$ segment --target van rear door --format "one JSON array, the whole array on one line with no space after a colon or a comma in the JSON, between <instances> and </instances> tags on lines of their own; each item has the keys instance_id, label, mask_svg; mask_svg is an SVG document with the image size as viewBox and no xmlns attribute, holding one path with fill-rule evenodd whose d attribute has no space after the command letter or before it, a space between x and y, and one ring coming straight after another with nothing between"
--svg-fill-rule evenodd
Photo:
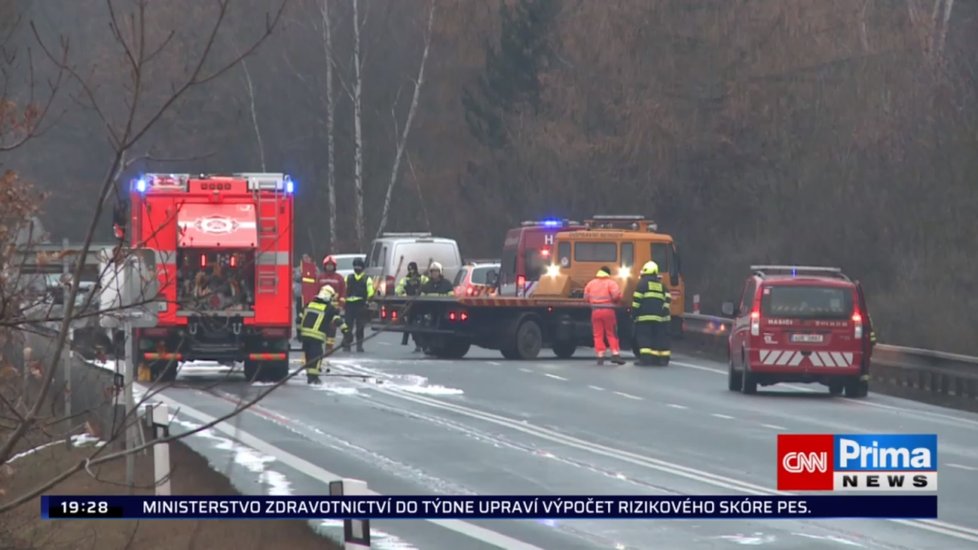
<instances>
[{"instance_id":1,"label":"van rear door","mask_svg":"<svg viewBox=\"0 0 978 550\"><path fill-rule=\"evenodd\" d=\"M759 348L768 351L761 354L761 363L794 372L800 371L814 374L849 374L853 371L858 371L861 360L861 341L854 337L852 317L858 302L854 286L800 281L796 279L781 283L772 281L763 288L761 299Z\"/></svg>"}]
</instances>

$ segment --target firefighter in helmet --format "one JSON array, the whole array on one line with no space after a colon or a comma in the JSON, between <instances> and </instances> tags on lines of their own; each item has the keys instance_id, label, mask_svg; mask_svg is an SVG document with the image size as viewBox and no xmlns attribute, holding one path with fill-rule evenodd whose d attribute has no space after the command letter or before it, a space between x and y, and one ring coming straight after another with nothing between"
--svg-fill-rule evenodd
<instances>
[{"instance_id":1,"label":"firefighter in helmet","mask_svg":"<svg viewBox=\"0 0 978 550\"><path fill-rule=\"evenodd\" d=\"M645 263L640 272L641 277L636 286L632 304L632 316L636 339L639 349L638 365L668 365L671 356L669 331L671 318L670 313L671 295L660 279L658 265L653 260Z\"/></svg>"},{"instance_id":2,"label":"firefighter in helmet","mask_svg":"<svg viewBox=\"0 0 978 550\"><path fill-rule=\"evenodd\" d=\"M349 330L333 300L336 294L335 289L329 285L323 285L314 299L306 306L299 328L299 338L302 344L306 364L307 384L320 384L320 367L324 353L332 350L334 346L336 329L340 328L344 335L348 334Z\"/></svg>"},{"instance_id":3,"label":"firefighter in helmet","mask_svg":"<svg viewBox=\"0 0 978 550\"><path fill-rule=\"evenodd\" d=\"M411 261L408 265L408 269L407 273L398 283L395 290L395 295L400 296L416 296L420 294L422 287L429 281L427 276L419 273L417 262ZM415 352L422 351L416 335L407 332L403 332L401 345L407 345L409 337L413 336L415 343Z\"/></svg>"}]
</instances>

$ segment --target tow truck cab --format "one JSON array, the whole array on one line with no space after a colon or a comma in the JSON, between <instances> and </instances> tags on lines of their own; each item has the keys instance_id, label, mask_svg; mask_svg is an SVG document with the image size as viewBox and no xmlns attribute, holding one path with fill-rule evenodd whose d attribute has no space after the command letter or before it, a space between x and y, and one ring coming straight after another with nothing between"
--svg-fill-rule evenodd
<instances>
[{"instance_id":1,"label":"tow truck cab","mask_svg":"<svg viewBox=\"0 0 978 550\"><path fill-rule=\"evenodd\" d=\"M540 278L545 272L547 267L552 261L552 254L556 235L559 233L584 229L585 225L579 222L565 219L547 219L538 221L523 221L520 227L511 229L506 234L502 255L498 286L498 296L528 296L532 294Z\"/></svg>"},{"instance_id":2,"label":"tow truck cab","mask_svg":"<svg viewBox=\"0 0 978 550\"><path fill-rule=\"evenodd\" d=\"M680 255L671 235L659 233L656 222L639 215L597 215L585 222L586 229L562 233L556 236L554 260L547 268L538 285L534 295L539 297L583 298L583 289L601 267L610 267L615 271L612 275L620 285L624 302L630 304L632 294L639 279L641 266L651 260L657 262L664 284L671 293L672 334L681 337L684 306L685 286L681 271ZM630 321L623 326L627 330Z\"/></svg>"},{"instance_id":3,"label":"tow truck cab","mask_svg":"<svg viewBox=\"0 0 978 550\"><path fill-rule=\"evenodd\" d=\"M729 368L728 382L729 390L755 394L758 385L766 386L784 382L822 383L834 396L843 392L850 397L866 397L868 390L868 372L874 337L864 292L859 282L851 279L838 268L794 266L751 266L752 275L747 278L739 304L728 302L723 305L724 313L734 319L728 340Z\"/></svg>"}]
</instances>

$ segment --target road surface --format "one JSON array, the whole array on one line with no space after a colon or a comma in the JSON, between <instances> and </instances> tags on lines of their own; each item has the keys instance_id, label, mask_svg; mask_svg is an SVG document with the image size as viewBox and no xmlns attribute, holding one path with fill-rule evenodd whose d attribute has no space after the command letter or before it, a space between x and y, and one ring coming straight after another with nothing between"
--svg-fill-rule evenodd
<instances>
[{"instance_id":1,"label":"road surface","mask_svg":"<svg viewBox=\"0 0 978 550\"><path fill-rule=\"evenodd\" d=\"M496 352L475 348L460 361L427 359L399 345L400 336L387 334L368 341L366 354L340 353L332 359L332 374L361 375L367 378L326 377L324 387L307 387L302 375L272 393L255 409L239 416L224 433L240 430L293 458L292 464L272 463L278 483L263 474L255 476L256 491L272 492L284 482L292 494L324 494L324 482L313 469L296 464L302 460L342 476L368 480L371 490L391 494L772 494L776 483L776 433L938 433L940 520L615 521L475 522L451 529L428 522L374 521L374 527L412 546L387 545L426 549L491 548L469 537L473 524L509 538L495 541L498 546L515 547L514 539L544 549L736 548L747 545L783 549L949 549L978 547L978 514L974 513L974 495L978 493L978 415L872 394L863 401L828 396L823 386L776 386L751 397L727 391L725 364L678 354L669 368L598 366L583 352L571 360L552 359L545 350L538 361L506 361ZM184 428L225 412L264 387L213 371L188 369L165 395L194 409L199 418L181 415ZM215 453L230 446L213 433ZM247 475L249 458L233 459Z\"/></svg>"}]
</instances>

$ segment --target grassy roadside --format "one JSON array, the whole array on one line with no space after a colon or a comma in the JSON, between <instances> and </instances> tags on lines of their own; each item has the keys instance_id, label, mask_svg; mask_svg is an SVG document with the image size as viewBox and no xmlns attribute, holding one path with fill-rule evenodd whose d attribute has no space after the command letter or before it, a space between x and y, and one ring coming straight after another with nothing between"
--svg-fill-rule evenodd
<instances>
[{"instance_id":1,"label":"grassy roadside","mask_svg":"<svg viewBox=\"0 0 978 550\"><path fill-rule=\"evenodd\" d=\"M0 516L0 549L88 549L97 550L121 548L152 549L199 548L230 548L242 550L282 548L299 549L340 549L338 545L315 534L304 521L290 520L40 520L40 497ZM57 443L17 459L6 465L0 478L1 500L9 500L39 485L92 452L92 447L67 448L64 443ZM171 444L172 493L187 495L234 495L239 494L225 477L211 468L206 459L179 442ZM119 460L91 468L95 478L83 471L72 476L47 494L130 494L125 484L125 460ZM136 455L136 494L152 494L152 453Z\"/></svg>"}]
</instances>

